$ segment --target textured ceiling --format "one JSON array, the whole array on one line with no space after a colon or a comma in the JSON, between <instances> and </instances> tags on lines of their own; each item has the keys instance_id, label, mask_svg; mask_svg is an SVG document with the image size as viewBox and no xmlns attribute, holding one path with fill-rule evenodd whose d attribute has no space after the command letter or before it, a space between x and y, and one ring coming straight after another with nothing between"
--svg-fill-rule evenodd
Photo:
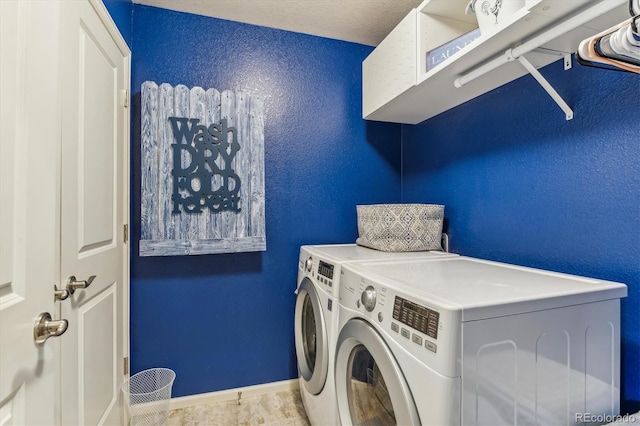
<instances>
[{"instance_id":1,"label":"textured ceiling","mask_svg":"<svg viewBox=\"0 0 640 426\"><path fill-rule=\"evenodd\" d=\"M218 18L319 36L375 46L404 18L409 11L420 4L422 0L134 0L135 3Z\"/></svg>"}]
</instances>

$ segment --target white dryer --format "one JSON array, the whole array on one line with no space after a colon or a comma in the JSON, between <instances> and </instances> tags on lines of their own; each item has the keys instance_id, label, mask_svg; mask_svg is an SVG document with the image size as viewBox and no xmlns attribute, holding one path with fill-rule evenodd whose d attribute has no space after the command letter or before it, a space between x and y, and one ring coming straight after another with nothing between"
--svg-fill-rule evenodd
<instances>
[{"instance_id":1,"label":"white dryer","mask_svg":"<svg viewBox=\"0 0 640 426\"><path fill-rule=\"evenodd\" d=\"M457 255L441 252L419 252L391 253L375 250L352 244L301 246L298 267L297 297L295 311L295 343L298 366L301 396L310 421L314 425L337 425L337 406L333 376L335 351L338 327L338 291L340 284L341 268L348 263L374 259L391 261L415 258L442 258L457 257Z\"/></svg>"},{"instance_id":2,"label":"white dryer","mask_svg":"<svg viewBox=\"0 0 640 426\"><path fill-rule=\"evenodd\" d=\"M339 294L339 328L335 364L335 384L341 424L468 425L576 424L576 413L619 414L620 299L628 294L626 285L464 257L436 260L421 260L361 262L344 265Z\"/></svg>"}]
</instances>

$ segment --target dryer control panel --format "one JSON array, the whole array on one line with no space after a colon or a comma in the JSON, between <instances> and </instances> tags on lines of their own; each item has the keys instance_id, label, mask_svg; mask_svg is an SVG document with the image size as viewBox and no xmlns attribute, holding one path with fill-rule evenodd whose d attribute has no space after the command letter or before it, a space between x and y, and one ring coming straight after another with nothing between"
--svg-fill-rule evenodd
<instances>
[{"instance_id":1,"label":"dryer control panel","mask_svg":"<svg viewBox=\"0 0 640 426\"><path fill-rule=\"evenodd\" d=\"M393 319L394 319L425 334L434 339L437 339L439 318L439 313L433 310L420 305L396 295L393 310Z\"/></svg>"},{"instance_id":2,"label":"dryer control panel","mask_svg":"<svg viewBox=\"0 0 640 426\"><path fill-rule=\"evenodd\" d=\"M340 282L338 286L339 298L339 327L343 327L351 319L361 319L376 329L389 345L394 347L392 351L402 349L433 370L446 377L459 377L461 373L461 309L455 305L439 299L426 293L421 293L392 280L387 280L374 274L367 274L367 269L355 262L342 265L340 275Z\"/></svg>"}]
</instances>

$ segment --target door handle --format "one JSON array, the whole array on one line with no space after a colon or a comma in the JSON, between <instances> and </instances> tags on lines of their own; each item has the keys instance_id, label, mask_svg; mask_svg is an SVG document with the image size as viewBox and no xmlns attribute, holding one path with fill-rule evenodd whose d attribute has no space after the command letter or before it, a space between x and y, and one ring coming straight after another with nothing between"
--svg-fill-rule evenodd
<instances>
[{"instance_id":1,"label":"door handle","mask_svg":"<svg viewBox=\"0 0 640 426\"><path fill-rule=\"evenodd\" d=\"M59 290L55 284L54 286L54 301L61 301L66 299L69 297L70 293L66 288L60 289Z\"/></svg>"},{"instance_id":2,"label":"door handle","mask_svg":"<svg viewBox=\"0 0 640 426\"><path fill-rule=\"evenodd\" d=\"M77 280L75 276L71 275L67 281L66 290L72 295L74 294L75 290L80 289L84 289L90 286L96 277L95 275L90 276L87 280Z\"/></svg>"},{"instance_id":3,"label":"door handle","mask_svg":"<svg viewBox=\"0 0 640 426\"><path fill-rule=\"evenodd\" d=\"M44 312L39 314L35 321L34 328L34 340L37 345L42 346L49 337L59 336L65 333L68 327L68 322L66 319L56 320L52 320L51 316L48 312Z\"/></svg>"}]
</instances>

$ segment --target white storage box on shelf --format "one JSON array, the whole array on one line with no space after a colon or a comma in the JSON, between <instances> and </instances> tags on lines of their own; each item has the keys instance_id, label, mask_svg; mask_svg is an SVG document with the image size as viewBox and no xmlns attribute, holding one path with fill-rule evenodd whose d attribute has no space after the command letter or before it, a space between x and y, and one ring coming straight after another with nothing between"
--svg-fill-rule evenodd
<instances>
[{"instance_id":1,"label":"white storage box on shelf","mask_svg":"<svg viewBox=\"0 0 640 426\"><path fill-rule=\"evenodd\" d=\"M415 84L416 80L416 12L414 8L376 48L363 62L363 114L365 118L379 108L388 103Z\"/></svg>"},{"instance_id":2,"label":"white storage box on shelf","mask_svg":"<svg viewBox=\"0 0 640 426\"><path fill-rule=\"evenodd\" d=\"M580 41L616 24L629 16L628 0L526 0L524 6L501 21L494 33L482 35L452 56L427 71L426 53L478 28L476 16L464 14L469 0L425 0L418 8L413 10L363 62L363 118L370 120L416 124L450 109L526 74L527 70L516 58L524 54L534 68L542 67L561 58L565 54L574 52ZM498 63L488 72L474 72L488 63ZM517 54L508 60L503 59L510 48Z\"/></svg>"}]
</instances>

